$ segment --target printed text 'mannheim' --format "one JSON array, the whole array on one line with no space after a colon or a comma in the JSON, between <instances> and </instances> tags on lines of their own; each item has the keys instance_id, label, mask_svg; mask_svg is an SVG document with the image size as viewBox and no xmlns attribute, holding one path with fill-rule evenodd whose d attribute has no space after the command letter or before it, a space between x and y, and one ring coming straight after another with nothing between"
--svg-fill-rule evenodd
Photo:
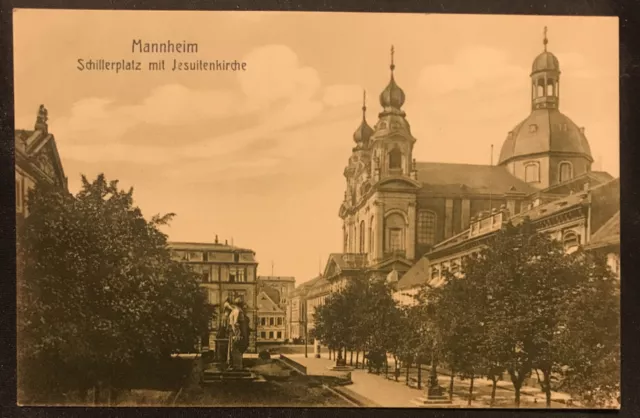
<instances>
[{"instance_id":1,"label":"printed text 'mannheim'","mask_svg":"<svg viewBox=\"0 0 640 418\"><path fill-rule=\"evenodd\" d=\"M171 41L161 42L144 42L140 39L134 39L132 42L132 53L147 53L198 53L198 43L189 43L185 41L176 43Z\"/></svg>"}]
</instances>

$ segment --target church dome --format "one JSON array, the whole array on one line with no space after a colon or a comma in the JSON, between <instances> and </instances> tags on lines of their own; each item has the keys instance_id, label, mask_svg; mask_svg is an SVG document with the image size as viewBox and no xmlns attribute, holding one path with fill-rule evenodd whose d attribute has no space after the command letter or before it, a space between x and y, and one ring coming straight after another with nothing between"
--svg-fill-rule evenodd
<instances>
[{"instance_id":1,"label":"church dome","mask_svg":"<svg viewBox=\"0 0 640 418\"><path fill-rule=\"evenodd\" d=\"M354 141L358 144L366 144L371 136L375 131L369 126L367 122L363 119L360 125L354 133L353 136Z\"/></svg>"},{"instance_id":2,"label":"church dome","mask_svg":"<svg viewBox=\"0 0 640 418\"><path fill-rule=\"evenodd\" d=\"M401 108L405 101L405 94L403 90L399 87L395 81L394 76L394 71L395 67L394 60L394 49L392 45L391 50L391 62L390 66L391 74L391 78L387 86L380 95L380 103L383 108L386 109L390 108L399 109Z\"/></svg>"},{"instance_id":3,"label":"church dome","mask_svg":"<svg viewBox=\"0 0 640 418\"><path fill-rule=\"evenodd\" d=\"M556 56L552 53L545 50L545 51L538 55L533 62L532 67L532 73L543 71L552 71L559 72L560 70L559 61Z\"/></svg>"},{"instance_id":4,"label":"church dome","mask_svg":"<svg viewBox=\"0 0 640 418\"><path fill-rule=\"evenodd\" d=\"M405 99L405 94L403 90L398 86L394 79L392 74L390 82L384 90L380 95L380 103L383 108L393 108L400 109L404 103Z\"/></svg>"},{"instance_id":5,"label":"church dome","mask_svg":"<svg viewBox=\"0 0 640 418\"><path fill-rule=\"evenodd\" d=\"M586 157L589 161L593 161L589 144L582 128L578 127L572 120L563 114L557 109L535 109L526 119L514 127L503 144L499 159L499 164L503 164L516 159L521 159L538 154L562 153L563 155L570 154Z\"/></svg>"},{"instance_id":6,"label":"church dome","mask_svg":"<svg viewBox=\"0 0 640 418\"><path fill-rule=\"evenodd\" d=\"M354 141L360 146L366 147L370 138L374 132L374 131L369 125L366 120L366 109L367 111L366 102L366 90L363 94L362 119L362 121L360 125L354 133L353 136Z\"/></svg>"}]
</instances>

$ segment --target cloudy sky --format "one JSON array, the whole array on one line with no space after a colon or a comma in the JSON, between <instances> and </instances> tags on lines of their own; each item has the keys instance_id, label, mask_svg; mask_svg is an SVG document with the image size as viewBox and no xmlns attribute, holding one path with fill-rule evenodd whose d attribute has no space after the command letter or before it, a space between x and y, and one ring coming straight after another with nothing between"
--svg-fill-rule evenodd
<instances>
[{"instance_id":1,"label":"cloudy sky","mask_svg":"<svg viewBox=\"0 0 640 418\"><path fill-rule=\"evenodd\" d=\"M618 26L616 18L321 13L72 11L20 10L14 13L14 40L16 128L32 129L39 104L48 107L50 130L55 136L71 190L78 191L81 173L93 177L100 173L136 190L133 197L146 215L174 212L178 215L165 231L171 240L210 242L216 237L256 251L261 275L276 274L295 276L299 284L315 276L330 252L341 252L341 223L337 213L346 184L342 174L353 146L352 135L360 121L362 90L368 91L368 122L374 124L380 109L378 96L389 80L389 48L395 46L396 80L408 96L404 108L417 141L413 156L419 161L489 164L491 143L495 145L494 162L507 132L530 113L529 73L533 59L542 51L542 27L548 26L549 48L559 59L561 67L561 111L586 130L596 162L594 167L619 176L618 117ZM246 61L246 72L150 72L116 73L77 71L77 59L140 60L166 59L168 68L173 58ZM199 43L198 54L156 56L131 52L132 39Z\"/></svg>"}]
</instances>

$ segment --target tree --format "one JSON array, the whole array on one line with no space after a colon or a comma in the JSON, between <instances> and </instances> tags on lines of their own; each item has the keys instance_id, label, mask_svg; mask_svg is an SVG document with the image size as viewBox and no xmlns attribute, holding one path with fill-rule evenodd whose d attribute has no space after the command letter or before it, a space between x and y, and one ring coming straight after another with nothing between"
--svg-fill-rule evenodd
<instances>
[{"instance_id":1,"label":"tree","mask_svg":"<svg viewBox=\"0 0 640 418\"><path fill-rule=\"evenodd\" d=\"M502 367L506 368L514 386L516 406L520 404L520 390L525 379L534 370L542 375L539 381L546 396L547 407L551 402L552 382L557 374L570 370L573 376L596 376L591 364L598 358L616 358L606 355L615 351L618 340L615 319L619 311L616 301L614 281L602 262L597 263L589 256L577 254L565 254L561 244L543 233L536 232L530 222L526 221L517 227L509 225L492 239L480 255L466 264L464 274L468 287L464 294L474 295L472 301L459 295L475 318L480 320L482 357L478 363L495 383L498 370ZM586 310L596 311L604 319L596 321L590 313L580 314ZM601 298L606 300L597 306L589 306ZM446 320L439 326L444 329ZM602 387L594 381L595 387ZM590 381L583 377L582 382Z\"/></svg>"},{"instance_id":2,"label":"tree","mask_svg":"<svg viewBox=\"0 0 640 418\"><path fill-rule=\"evenodd\" d=\"M111 386L128 370L148 361L161 361L177 350L192 346L207 327L213 314L195 275L184 266L171 260L165 235L157 228L169 221L173 215L155 216L149 221L145 220L140 210L133 205L133 190L121 191L116 181L108 182L102 174L91 183L83 176L82 190L75 196L39 184L29 195L29 215L18 235L22 275L19 279L19 373L25 382L45 381L46 385L38 389L79 390L82 394L92 387L99 389L101 381Z\"/></svg>"}]
</instances>

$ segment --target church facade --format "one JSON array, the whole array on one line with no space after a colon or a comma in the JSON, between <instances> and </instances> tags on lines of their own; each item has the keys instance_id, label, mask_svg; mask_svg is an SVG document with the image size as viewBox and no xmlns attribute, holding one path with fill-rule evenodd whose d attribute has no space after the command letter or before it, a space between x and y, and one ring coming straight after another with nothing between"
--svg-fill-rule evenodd
<instances>
[{"instance_id":1,"label":"church facade","mask_svg":"<svg viewBox=\"0 0 640 418\"><path fill-rule=\"evenodd\" d=\"M584 128L578 125L560 111L560 62L551 51L547 51L546 27L542 51L534 60L529 74L531 90L522 93L530 95L531 107L530 114L508 132L501 148L497 165L479 165L415 161L412 148L419 139L413 136L407 115L402 109L406 96L396 80L393 47L391 51L390 81L379 97L381 110L374 125L369 125L364 103L361 123L353 135L355 144L344 172L346 187L339 214L343 222L343 253L330 256L324 273L334 290L344 285L357 267L359 274L400 279L413 267L419 264L428 275L412 272L415 281L425 281L430 275L429 261L425 262L423 256L433 251L441 251L442 243L468 235L475 226L480 227L480 219L491 219L496 216L515 217L536 207L609 182L613 179L608 173L591 171L593 160Z\"/></svg>"}]
</instances>

